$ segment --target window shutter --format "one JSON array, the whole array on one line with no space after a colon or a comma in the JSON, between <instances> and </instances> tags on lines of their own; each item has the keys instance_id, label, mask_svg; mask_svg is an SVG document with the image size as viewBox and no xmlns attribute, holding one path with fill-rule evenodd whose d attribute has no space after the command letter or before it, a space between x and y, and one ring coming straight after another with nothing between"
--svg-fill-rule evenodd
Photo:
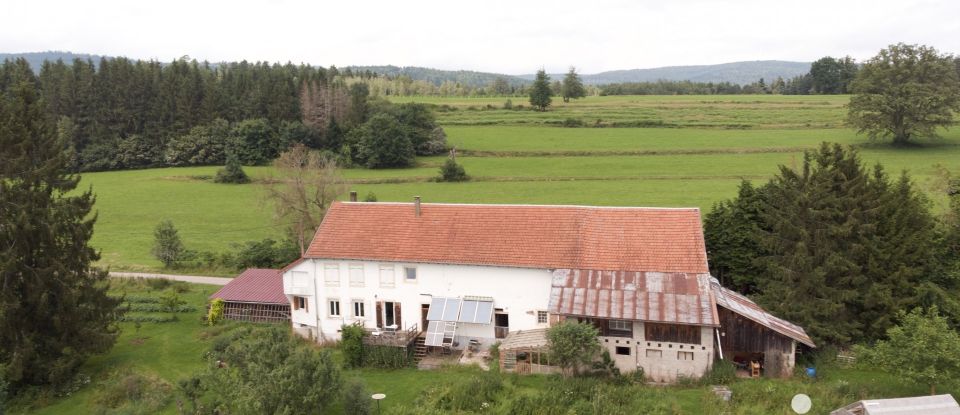
<instances>
[{"instance_id":1,"label":"window shutter","mask_svg":"<svg viewBox=\"0 0 960 415\"><path fill-rule=\"evenodd\" d=\"M382 328L383 324L382 301L377 301L376 304L376 325L378 328Z\"/></svg>"},{"instance_id":2,"label":"window shutter","mask_svg":"<svg viewBox=\"0 0 960 415\"><path fill-rule=\"evenodd\" d=\"M292 308L295 310L299 310L299 297L294 297L292 303Z\"/></svg>"},{"instance_id":3,"label":"window shutter","mask_svg":"<svg viewBox=\"0 0 960 415\"><path fill-rule=\"evenodd\" d=\"M394 308L394 314L395 324L398 328L398 330L402 329L403 327L401 320L401 304L398 302L396 302Z\"/></svg>"}]
</instances>

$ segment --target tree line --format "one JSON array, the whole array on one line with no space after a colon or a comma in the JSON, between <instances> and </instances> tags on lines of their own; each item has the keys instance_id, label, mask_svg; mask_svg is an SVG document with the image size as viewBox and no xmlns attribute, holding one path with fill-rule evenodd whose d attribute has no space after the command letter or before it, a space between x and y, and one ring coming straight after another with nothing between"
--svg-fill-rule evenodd
<instances>
[{"instance_id":1,"label":"tree line","mask_svg":"<svg viewBox=\"0 0 960 415\"><path fill-rule=\"evenodd\" d=\"M411 165L413 154L436 154L445 151L445 137L428 108L418 104L393 105L372 97L367 83L378 76L372 72L357 73L306 66L240 62L215 65L182 59L167 63L116 58L101 60L97 63L78 59L71 63L47 61L41 66L35 87L46 106L46 115L56 123L56 131L69 155L69 168L78 171L88 171L173 166L223 164L231 154L245 165L265 164L296 143L337 154L347 164L381 167ZM386 124L394 127L397 155L384 161L370 141L383 138L374 133ZM29 70L28 62L21 59L4 62L0 69L0 88L8 83L13 73ZM378 125L363 126L369 119Z\"/></svg>"}]
</instances>

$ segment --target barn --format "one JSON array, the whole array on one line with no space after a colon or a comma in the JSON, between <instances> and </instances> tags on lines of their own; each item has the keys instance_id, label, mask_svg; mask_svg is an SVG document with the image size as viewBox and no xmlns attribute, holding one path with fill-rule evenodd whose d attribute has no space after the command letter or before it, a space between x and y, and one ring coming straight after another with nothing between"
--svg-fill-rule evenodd
<instances>
[{"instance_id":1,"label":"barn","mask_svg":"<svg viewBox=\"0 0 960 415\"><path fill-rule=\"evenodd\" d=\"M225 302L224 318L239 321L276 323L290 323L291 306L283 292L282 274L280 270L272 269L251 268L246 270L208 298L212 300L221 299Z\"/></svg>"}]
</instances>

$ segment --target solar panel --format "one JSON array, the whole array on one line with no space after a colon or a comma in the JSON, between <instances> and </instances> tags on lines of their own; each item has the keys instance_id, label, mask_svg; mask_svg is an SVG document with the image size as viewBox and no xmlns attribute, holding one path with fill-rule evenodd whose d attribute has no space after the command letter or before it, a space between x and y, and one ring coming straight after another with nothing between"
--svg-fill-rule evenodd
<instances>
[{"instance_id":1,"label":"solar panel","mask_svg":"<svg viewBox=\"0 0 960 415\"><path fill-rule=\"evenodd\" d=\"M429 309L427 317L428 321L442 320L443 313L446 301L446 298L442 297L433 297Z\"/></svg>"},{"instance_id":2,"label":"solar panel","mask_svg":"<svg viewBox=\"0 0 960 415\"><path fill-rule=\"evenodd\" d=\"M479 301L475 317L473 322L480 324L488 324L491 322L494 308L493 307L493 302L489 301Z\"/></svg>"},{"instance_id":3,"label":"solar panel","mask_svg":"<svg viewBox=\"0 0 960 415\"><path fill-rule=\"evenodd\" d=\"M447 321L457 321L459 316L460 308L460 298L447 298L445 306L440 320Z\"/></svg>"},{"instance_id":4,"label":"solar panel","mask_svg":"<svg viewBox=\"0 0 960 415\"><path fill-rule=\"evenodd\" d=\"M458 321L462 323L489 324L492 317L493 305L492 301L480 300L464 300L463 303Z\"/></svg>"},{"instance_id":5,"label":"solar panel","mask_svg":"<svg viewBox=\"0 0 960 415\"><path fill-rule=\"evenodd\" d=\"M466 323L473 323L476 315L478 301L463 300L463 303L458 321Z\"/></svg>"}]
</instances>

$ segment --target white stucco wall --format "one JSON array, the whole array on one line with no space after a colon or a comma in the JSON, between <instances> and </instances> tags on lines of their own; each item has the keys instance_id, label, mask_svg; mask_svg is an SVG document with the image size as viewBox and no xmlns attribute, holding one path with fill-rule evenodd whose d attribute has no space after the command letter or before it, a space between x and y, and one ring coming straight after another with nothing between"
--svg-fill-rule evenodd
<instances>
[{"instance_id":1,"label":"white stucco wall","mask_svg":"<svg viewBox=\"0 0 960 415\"><path fill-rule=\"evenodd\" d=\"M296 296L304 296L308 302L307 310L292 310L292 324L298 333L305 334L310 329L319 334L318 340L338 340L341 325L361 321L366 328L376 327L375 309L378 301L401 303L401 330L421 321L421 305L430 303L432 297L484 296L493 298L494 306L508 315L510 331L548 327L537 323L537 311L547 311L552 276L548 270L499 267L310 259L297 265L284 273L284 291L290 301ZM459 324L457 331L458 340L462 347L470 337L488 344L494 342L494 321L489 324ZM362 265L364 280L363 287L350 282L350 265ZM380 266L393 268L393 284L382 286L380 279ZM365 305L366 318L353 318L352 300L362 300ZM330 299L340 299L341 317L331 317L327 305ZM339 280L334 284L328 284L324 275L327 265L336 270ZM416 267L418 278L414 281L406 281L404 267Z\"/></svg>"}]
</instances>

